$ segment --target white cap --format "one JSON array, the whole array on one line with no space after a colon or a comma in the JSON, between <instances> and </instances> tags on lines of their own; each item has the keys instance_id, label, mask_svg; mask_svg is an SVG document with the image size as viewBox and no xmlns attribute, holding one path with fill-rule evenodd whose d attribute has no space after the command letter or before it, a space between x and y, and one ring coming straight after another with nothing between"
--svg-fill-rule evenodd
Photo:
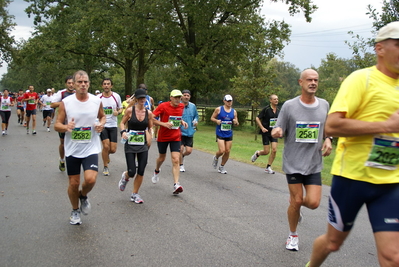
<instances>
[{"instance_id":1,"label":"white cap","mask_svg":"<svg viewBox=\"0 0 399 267\"><path fill-rule=\"evenodd\" d=\"M231 95L225 95L224 98L225 101L232 101L233 99Z\"/></svg>"},{"instance_id":2,"label":"white cap","mask_svg":"<svg viewBox=\"0 0 399 267\"><path fill-rule=\"evenodd\" d=\"M101 92L98 90L96 90L95 93L98 94Z\"/></svg>"},{"instance_id":3,"label":"white cap","mask_svg":"<svg viewBox=\"0 0 399 267\"><path fill-rule=\"evenodd\" d=\"M50 92L51 92L53 91L49 88L45 91Z\"/></svg>"},{"instance_id":4,"label":"white cap","mask_svg":"<svg viewBox=\"0 0 399 267\"><path fill-rule=\"evenodd\" d=\"M30 92L30 90L26 90L26 93Z\"/></svg>"},{"instance_id":5,"label":"white cap","mask_svg":"<svg viewBox=\"0 0 399 267\"><path fill-rule=\"evenodd\" d=\"M389 39L399 39L399 21L395 21L388 24L381 28L380 29L378 32L375 42L376 43Z\"/></svg>"}]
</instances>

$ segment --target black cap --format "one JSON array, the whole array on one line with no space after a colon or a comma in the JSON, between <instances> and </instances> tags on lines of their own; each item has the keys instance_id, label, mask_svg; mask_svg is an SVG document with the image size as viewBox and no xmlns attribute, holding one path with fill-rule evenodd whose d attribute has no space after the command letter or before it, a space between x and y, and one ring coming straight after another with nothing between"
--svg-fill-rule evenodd
<instances>
[{"instance_id":1,"label":"black cap","mask_svg":"<svg viewBox=\"0 0 399 267\"><path fill-rule=\"evenodd\" d=\"M136 99L142 98L146 97L147 93L146 94L146 90L142 89L138 89L136 90L134 95Z\"/></svg>"}]
</instances>

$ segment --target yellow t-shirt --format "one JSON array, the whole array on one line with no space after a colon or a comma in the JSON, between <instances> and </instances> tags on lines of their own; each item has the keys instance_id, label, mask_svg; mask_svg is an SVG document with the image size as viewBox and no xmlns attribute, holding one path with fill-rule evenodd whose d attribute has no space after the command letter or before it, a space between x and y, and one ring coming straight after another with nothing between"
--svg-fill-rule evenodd
<instances>
[{"instance_id":1,"label":"yellow t-shirt","mask_svg":"<svg viewBox=\"0 0 399 267\"><path fill-rule=\"evenodd\" d=\"M122 102L122 116L124 116L125 111L127 108L129 104L129 102L128 104L126 100Z\"/></svg>"},{"instance_id":2,"label":"yellow t-shirt","mask_svg":"<svg viewBox=\"0 0 399 267\"><path fill-rule=\"evenodd\" d=\"M393 79L381 73L375 66L368 68L356 71L346 78L342 84L332 105L329 114L337 112L346 112L346 117L348 118L371 122L387 120L391 115L399 109L399 80ZM336 154L331 171L332 174L342 176L350 179L368 182L375 184L382 184L399 183L399 166L394 170L389 170L373 167L365 166L366 162L370 160L370 153L372 150L374 135L363 135L365 136L347 137L339 137ZM399 142L398 147L394 153L390 153L397 159L399 158ZM382 135L399 138L399 133L384 134Z\"/></svg>"}]
</instances>

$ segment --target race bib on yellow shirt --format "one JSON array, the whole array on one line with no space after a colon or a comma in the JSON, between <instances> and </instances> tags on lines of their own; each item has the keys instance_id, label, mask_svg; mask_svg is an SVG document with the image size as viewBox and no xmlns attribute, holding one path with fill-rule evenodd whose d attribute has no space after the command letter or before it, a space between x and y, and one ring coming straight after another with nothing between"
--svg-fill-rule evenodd
<instances>
[{"instance_id":1,"label":"race bib on yellow shirt","mask_svg":"<svg viewBox=\"0 0 399 267\"><path fill-rule=\"evenodd\" d=\"M297 121L296 124L296 142L311 143L318 143L318 139L320 127L320 122L311 122Z\"/></svg>"},{"instance_id":2,"label":"race bib on yellow shirt","mask_svg":"<svg viewBox=\"0 0 399 267\"><path fill-rule=\"evenodd\" d=\"M388 136L380 135L376 135L373 140L373 144L367 160L365 166L383 169L388 170L396 170L399 163L399 138L396 138Z\"/></svg>"}]
</instances>

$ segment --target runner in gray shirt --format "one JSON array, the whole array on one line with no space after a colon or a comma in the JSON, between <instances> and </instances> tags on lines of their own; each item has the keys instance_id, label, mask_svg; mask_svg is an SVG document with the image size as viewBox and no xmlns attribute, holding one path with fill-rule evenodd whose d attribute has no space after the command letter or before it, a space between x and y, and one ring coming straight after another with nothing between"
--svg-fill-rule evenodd
<instances>
[{"instance_id":1,"label":"runner in gray shirt","mask_svg":"<svg viewBox=\"0 0 399 267\"><path fill-rule=\"evenodd\" d=\"M300 210L302 206L312 209L316 209L319 205L321 197L321 182L322 156L326 156L330 155L332 149L331 140L324 135L324 127L327 116L329 105L327 101L315 96L318 86L318 73L312 69L307 69L301 73L299 81L302 91L301 95L285 102L281 110L275 127L272 131L272 138L278 138L285 137L284 143L283 162L283 170L286 174L290 195L288 211L287 211L290 233L286 243L286 249L298 251L298 235L296 231L298 223L302 218ZM306 192L304 195L304 188Z\"/></svg>"}]
</instances>

